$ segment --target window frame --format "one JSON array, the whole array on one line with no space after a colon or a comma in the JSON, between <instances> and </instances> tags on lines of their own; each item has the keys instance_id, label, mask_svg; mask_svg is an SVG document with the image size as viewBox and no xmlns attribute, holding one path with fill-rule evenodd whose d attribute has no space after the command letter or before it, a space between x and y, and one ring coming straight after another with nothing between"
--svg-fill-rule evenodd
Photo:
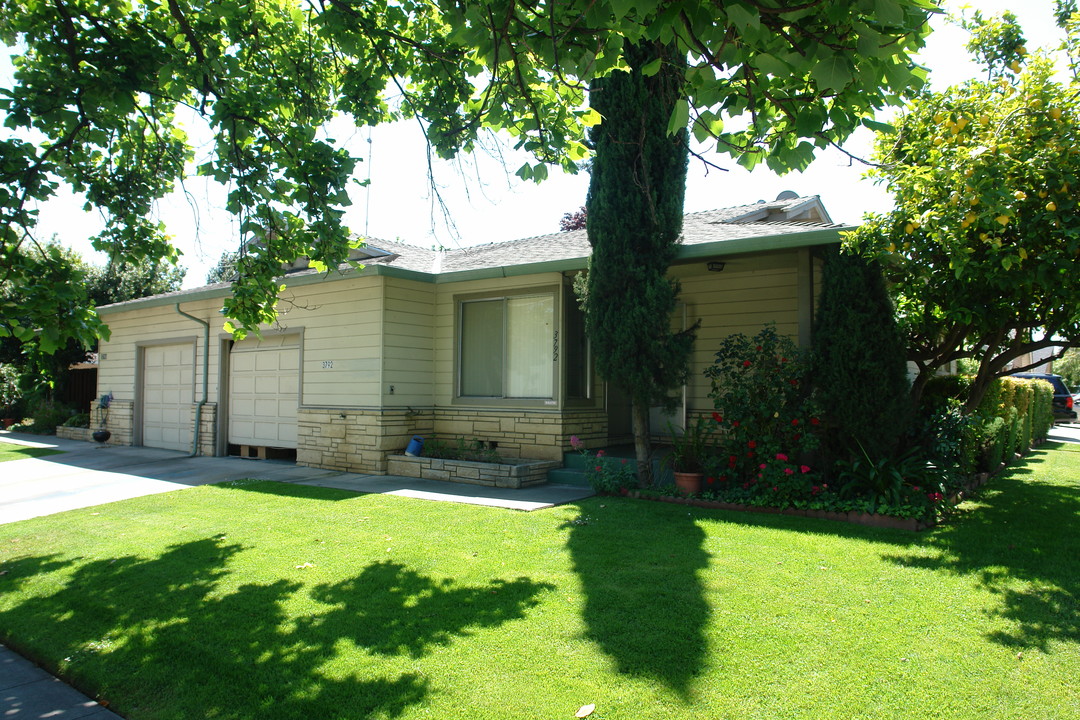
<instances>
[{"instance_id":1,"label":"window frame","mask_svg":"<svg viewBox=\"0 0 1080 720\"><path fill-rule=\"evenodd\" d=\"M563 323L563 298L558 285L543 285L533 287L456 295L454 299L454 364L453 405L495 406L551 409L562 407L563 378L563 366L560 349ZM550 397L519 397L462 395L464 365L463 324L464 306L472 302L503 301L503 346L501 352L503 367L502 392L506 393L507 373L507 364L506 302L509 298L546 297L551 299L553 312L551 378L552 393Z\"/></svg>"}]
</instances>

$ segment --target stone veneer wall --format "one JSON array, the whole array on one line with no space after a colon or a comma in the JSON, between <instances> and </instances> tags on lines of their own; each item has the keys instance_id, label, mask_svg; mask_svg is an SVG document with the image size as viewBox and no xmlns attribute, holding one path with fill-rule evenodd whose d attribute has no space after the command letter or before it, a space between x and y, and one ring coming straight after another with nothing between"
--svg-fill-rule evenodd
<instances>
[{"instance_id":1,"label":"stone veneer wall","mask_svg":"<svg viewBox=\"0 0 1080 720\"><path fill-rule=\"evenodd\" d=\"M129 400L119 400L113 399L107 411L99 408L97 399L91 403L90 412L91 417L90 430L92 431L100 428L102 415L107 412L107 420L104 427L112 433L107 445L133 445L133 428L134 402Z\"/></svg>"},{"instance_id":2,"label":"stone veneer wall","mask_svg":"<svg viewBox=\"0 0 1080 720\"><path fill-rule=\"evenodd\" d=\"M209 402L203 406L200 422L200 430L198 446L198 455L203 456L215 456L217 452L217 438L216 434L217 426L217 404ZM191 423L194 424L197 404L193 404L191 411Z\"/></svg>"},{"instance_id":3,"label":"stone veneer wall","mask_svg":"<svg viewBox=\"0 0 1080 720\"><path fill-rule=\"evenodd\" d=\"M492 463L392 455L388 459L388 474L426 479L516 489L544 483L547 479L547 472L562 465L561 461L525 461L515 464Z\"/></svg>"},{"instance_id":4,"label":"stone veneer wall","mask_svg":"<svg viewBox=\"0 0 1080 720\"><path fill-rule=\"evenodd\" d=\"M607 414L601 409L550 411L511 410L456 407L443 407L435 410L435 434L442 439L462 438L497 443L497 450L502 456L546 460L562 460L563 454L570 449L569 437L576 434L586 445L604 445L607 439Z\"/></svg>"},{"instance_id":5,"label":"stone veneer wall","mask_svg":"<svg viewBox=\"0 0 1080 720\"><path fill-rule=\"evenodd\" d=\"M301 408L298 412L298 433L297 464L334 470L380 474L387 473L387 456L393 452L400 452L415 434L426 436L431 434L432 420L430 412L417 413L405 410L371 410L312 408Z\"/></svg>"},{"instance_id":6,"label":"stone veneer wall","mask_svg":"<svg viewBox=\"0 0 1080 720\"><path fill-rule=\"evenodd\" d=\"M570 449L569 436L576 435L589 446L600 446L606 442L607 418L603 409L566 410L562 412L468 408L442 408L420 411L392 410L388 411L321 408L301 408L298 413L298 435L297 464L342 471L381 474L389 473L388 455L401 453L413 436L451 440L458 438L496 443L498 452L505 457L561 462L564 453Z\"/></svg>"}]
</instances>

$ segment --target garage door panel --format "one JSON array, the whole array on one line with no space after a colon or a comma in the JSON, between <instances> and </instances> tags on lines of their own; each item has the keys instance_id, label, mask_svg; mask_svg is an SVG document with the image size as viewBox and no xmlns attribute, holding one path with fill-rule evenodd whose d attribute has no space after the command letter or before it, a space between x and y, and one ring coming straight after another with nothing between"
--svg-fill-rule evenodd
<instances>
[{"instance_id":1,"label":"garage door panel","mask_svg":"<svg viewBox=\"0 0 1080 720\"><path fill-rule=\"evenodd\" d=\"M142 397L142 441L145 446L180 450L189 449L192 437L191 407L193 395L194 376L193 351L191 344L170 346L148 347L143 350Z\"/></svg>"},{"instance_id":2,"label":"garage door panel","mask_svg":"<svg viewBox=\"0 0 1080 720\"><path fill-rule=\"evenodd\" d=\"M261 340L249 339L235 344L230 357L230 375L228 439L231 444L295 448L297 444L296 428L299 384L299 336L273 336Z\"/></svg>"}]
</instances>

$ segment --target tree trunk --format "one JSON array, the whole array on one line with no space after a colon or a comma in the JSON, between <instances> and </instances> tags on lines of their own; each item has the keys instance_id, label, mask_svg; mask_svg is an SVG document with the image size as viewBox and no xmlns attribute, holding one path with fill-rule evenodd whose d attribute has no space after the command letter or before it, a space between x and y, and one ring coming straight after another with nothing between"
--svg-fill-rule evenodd
<instances>
[{"instance_id":1,"label":"tree trunk","mask_svg":"<svg viewBox=\"0 0 1080 720\"><path fill-rule=\"evenodd\" d=\"M641 399L634 399L632 407L632 423L635 445L635 455L637 463L637 475L639 487L645 488L653 485L652 456L650 437L649 419L650 409L648 403Z\"/></svg>"}]
</instances>

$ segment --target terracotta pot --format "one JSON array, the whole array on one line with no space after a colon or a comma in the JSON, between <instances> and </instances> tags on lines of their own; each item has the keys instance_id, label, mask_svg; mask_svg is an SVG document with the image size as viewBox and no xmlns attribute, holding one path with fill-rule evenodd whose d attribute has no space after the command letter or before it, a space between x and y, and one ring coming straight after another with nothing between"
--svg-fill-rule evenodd
<instances>
[{"instance_id":1,"label":"terracotta pot","mask_svg":"<svg viewBox=\"0 0 1080 720\"><path fill-rule=\"evenodd\" d=\"M673 472L676 487L685 495L692 495L700 492L703 478L703 473L689 473Z\"/></svg>"},{"instance_id":2,"label":"terracotta pot","mask_svg":"<svg viewBox=\"0 0 1080 720\"><path fill-rule=\"evenodd\" d=\"M3 418L2 421L4 429L8 429L11 426L16 423L16 419L12 418Z\"/></svg>"}]
</instances>

